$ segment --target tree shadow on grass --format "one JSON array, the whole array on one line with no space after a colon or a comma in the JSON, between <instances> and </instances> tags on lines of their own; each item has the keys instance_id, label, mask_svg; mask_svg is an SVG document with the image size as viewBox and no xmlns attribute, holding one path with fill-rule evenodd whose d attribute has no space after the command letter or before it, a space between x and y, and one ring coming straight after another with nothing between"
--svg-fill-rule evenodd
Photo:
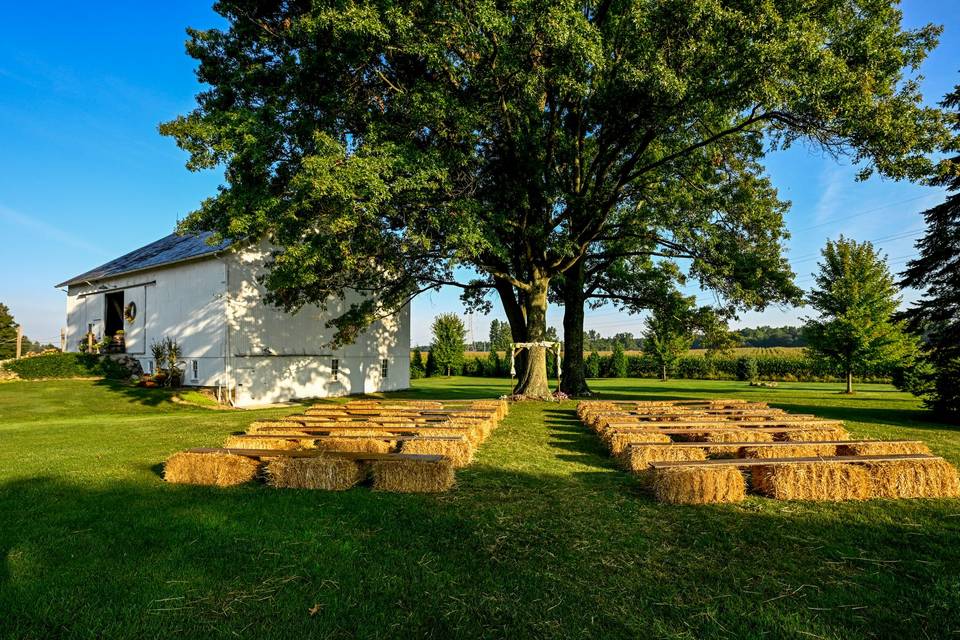
<instances>
[{"instance_id":1,"label":"tree shadow on grass","mask_svg":"<svg viewBox=\"0 0 960 640\"><path fill-rule=\"evenodd\" d=\"M743 637L869 637L877 628L892 636L946 637L960 625L960 606L943 577L960 565L959 521L942 518L957 502L921 501L826 505L787 504L756 500L741 506L675 507L604 489L609 474L595 472L542 476L482 467L465 470L455 491L441 496L381 494L362 487L345 492L287 491L252 485L227 489L166 485L154 477L90 486L51 477L16 480L0 485L0 507L6 516L0 537L0 634L18 637L140 635L290 637L294 635L406 637L579 637L632 638L644 636Z\"/></svg>"}]
</instances>

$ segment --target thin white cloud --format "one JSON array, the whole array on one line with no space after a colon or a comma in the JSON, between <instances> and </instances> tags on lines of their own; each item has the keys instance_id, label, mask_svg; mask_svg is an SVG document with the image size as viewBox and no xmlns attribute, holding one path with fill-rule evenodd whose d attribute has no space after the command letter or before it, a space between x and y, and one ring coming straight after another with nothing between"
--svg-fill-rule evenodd
<instances>
[{"instance_id":1,"label":"thin white cloud","mask_svg":"<svg viewBox=\"0 0 960 640\"><path fill-rule=\"evenodd\" d=\"M51 240L65 246L84 251L97 256L105 256L106 252L101 248L87 241L83 238L33 216L26 215L4 206L0 204L0 220L34 233L42 240Z\"/></svg>"}]
</instances>

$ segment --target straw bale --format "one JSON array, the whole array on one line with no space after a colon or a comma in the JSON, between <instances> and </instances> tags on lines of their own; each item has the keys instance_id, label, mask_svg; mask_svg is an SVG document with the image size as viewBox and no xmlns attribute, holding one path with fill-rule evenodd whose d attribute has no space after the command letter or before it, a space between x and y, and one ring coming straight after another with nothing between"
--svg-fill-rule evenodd
<instances>
[{"instance_id":1,"label":"straw bale","mask_svg":"<svg viewBox=\"0 0 960 640\"><path fill-rule=\"evenodd\" d=\"M872 442L865 442L852 441L838 446L838 455L853 455L857 456L872 455L915 454L931 454L930 450L928 446L921 442L886 442L882 441Z\"/></svg>"},{"instance_id":2,"label":"straw bale","mask_svg":"<svg viewBox=\"0 0 960 640\"><path fill-rule=\"evenodd\" d=\"M872 495L870 473L861 465L845 463L813 462L798 464L787 464L753 467L752 472L752 487L763 495L782 500L836 501L869 499Z\"/></svg>"},{"instance_id":3,"label":"straw bale","mask_svg":"<svg viewBox=\"0 0 960 640\"><path fill-rule=\"evenodd\" d=\"M411 454L430 454L441 455L449 459L455 468L460 468L468 465L473 461L474 449L466 438L462 436L454 440L431 438L427 436L420 436L413 439L402 441L401 452Z\"/></svg>"},{"instance_id":4,"label":"straw bale","mask_svg":"<svg viewBox=\"0 0 960 640\"><path fill-rule=\"evenodd\" d=\"M372 453L390 453L395 446L395 441L391 441L380 438L372 437L345 437L327 436L325 437L318 437L313 443L313 447L320 450L329 451L349 452Z\"/></svg>"},{"instance_id":5,"label":"straw bale","mask_svg":"<svg viewBox=\"0 0 960 640\"><path fill-rule=\"evenodd\" d=\"M712 467L702 466L655 469L653 483L654 493L658 501L673 504L703 504L740 502L746 497L746 481L740 471L734 467L720 466Z\"/></svg>"},{"instance_id":6,"label":"straw bale","mask_svg":"<svg viewBox=\"0 0 960 640\"><path fill-rule=\"evenodd\" d=\"M841 440L848 440L850 436L846 429L840 427L835 428L824 428L806 429L795 431L788 431L782 432L784 441L799 442Z\"/></svg>"},{"instance_id":7,"label":"straw bale","mask_svg":"<svg viewBox=\"0 0 960 640\"><path fill-rule=\"evenodd\" d=\"M667 444L665 445L629 445L620 456L621 462L625 468L636 473L647 471L650 462L665 461L681 461L706 460L706 452L700 447L680 447Z\"/></svg>"},{"instance_id":8,"label":"straw bale","mask_svg":"<svg viewBox=\"0 0 960 640\"><path fill-rule=\"evenodd\" d=\"M164 464L164 479L169 482L176 483L222 486L232 486L248 482L256 478L261 465L259 461L243 456L233 454L180 452L169 457Z\"/></svg>"},{"instance_id":9,"label":"straw bale","mask_svg":"<svg viewBox=\"0 0 960 640\"><path fill-rule=\"evenodd\" d=\"M774 441L773 434L767 431L762 431L754 429L731 429L708 432L705 436L705 442L712 442L721 443L728 442L770 442Z\"/></svg>"},{"instance_id":10,"label":"straw bale","mask_svg":"<svg viewBox=\"0 0 960 640\"><path fill-rule=\"evenodd\" d=\"M871 480L874 496L882 498L927 498L956 497L960 496L960 485L956 468L941 458L871 462L863 465Z\"/></svg>"},{"instance_id":11,"label":"straw bale","mask_svg":"<svg viewBox=\"0 0 960 640\"><path fill-rule=\"evenodd\" d=\"M768 459L773 458L812 457L831 457L837 455L837 445L817 444L813 444L782 445L766 447L760 446L743 448L743 457L748 458Z\"/></svg>"},{"instance_id":12,"label":"straw bale","mask_svg":"<svg viewBox=\"0 0 960 640\"><path fill-rule=\"evenodd\" d=\"M444 458L438 461L404 460L375 461L370 464L373 478L373 489L381 491L408 493L429 493L446 491L453 486L455 479L453 465L449 459Z\"/></svg>"},{"instance_id":13,"label":"straw bale","mask_svg":"<svg viewBox=\"0 0 960 640\"><path fill-rule=\"evenodd\" d=\"M276 432L277 428L292 429L305 426L302 422L290 420L283 419L272 421L253 421L247 428L247 434L255 434L272 431Z\"/></svg>"},{"instance_id":14,"label":"straw bale","mask_svg":"<svg viewBox=\"0 0 960 640\"><path fill-rule=\"evenodd\" d=\"M294 450L304 448L305 444L298 439L294 438L287 438L275 437L264 435L265 436L250 437L230 436L224 443L224 448L258 449ZM306 441L310 443L310 437Z\"/></svg>"},{"instance_id":15,"label":"straw bale","mask_svg":"<svg viewBox=\"0 0 960 640\"><path fill-rule=\"evenodd\" d=\"M619 433L616 432L611 434L608 440L608 444L611 454L618 457L630 444L637 443L671 443L670 437L664 434L657 432L641 432Z\"/></svg>"},{"instance_id":16,"label":"straw bale","mask_svg":"<svg viewBox=\"0 0 960 640\"><path fill-rule=\"evenodd\" d=\"M267 484L279 488L318 489L336 491L349 489L364 479L363 467L359 462L332 456L323 456L308 458L281 458L273 460L266 465Z\"/></svg>"}]
</instances>

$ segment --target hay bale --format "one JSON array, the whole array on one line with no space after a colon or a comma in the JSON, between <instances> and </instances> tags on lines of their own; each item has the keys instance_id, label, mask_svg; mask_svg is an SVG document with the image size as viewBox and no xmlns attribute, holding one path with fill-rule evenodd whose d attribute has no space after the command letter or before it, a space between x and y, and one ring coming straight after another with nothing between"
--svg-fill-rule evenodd
<instances>
[{"instance_id":1,"label":"hay bale","mask_svg":"<svg viewBox=\"0 0 960 640\"><path fill-rule=\"evenodd\" d=\"M386 430L368 429L337 429L333 428L328 430L328 437L337 437L348 436L374 438L394 438L397 436Z\"/></svg>"},{"instance_id":2,"label":"hay bale","mask_svg":"<svg viewBox=\"0 0 960 640\"><path fill-rule=\"evenodd\" d=\"M811 444L798 444L796 445L781 445L769 447L752 447L748 446L743 448L743 457L748 458L766 459L775 458L812 457L831 457L837 454L837 445Z\"/></svg>"},{"instance_id":3,"label":"hay bale","mask_svg":"<svg viewBox=\"0 0 960 640\"><path fill-rule=\"evenodd\" d=\"M921 442L862 442L853 441L838 446L838 455L852 455L856 456L873 455L916 454L930 454L931 452L928 446Z\"/></svg>"},{"instance_id":4,"label":"hay bale","mask_svg":"<svg viewBox=\"0 0 960 640\"><path fill-rule=\"evenodd\" d=\"M761 494L781 500L836 501L849 500L863 500L872 497L870 473L863 466L845 463L813 462L798 464L787 464L753 467L752 472L752 487Z\"/></svg>"},{"instance_id":5,"label":"hay bale","mask_svg":"<svg viewBox=\"0 0 960 640\"><path fill-rule=\"evenodd\" d=\"M849 433L841 426L836 428L828 428L806 429L795 431L788 431L782 432L784 441L797 442L843 440L849 439Z\"/></svg>"},{"instance_id":6,"label":"hay bale","mask_svg":"<svg viewBox=\"0 0 960 640\"><path fill-rule=\"evenodd\" d=\"M437 439L424 436L420 436L416 438L404 441L401 446L401 452L411 454L430 454L441 455L449 459L455 468L461 468L468 465L473 461L474 449L466 438L462 436L455 439Z\"/></svg>"},{"instance_id":7,"label":"hay bale","mask_svg":"<svg viewBox=\"0 0 960 640\"><path fill-rule=\"evenodd\" d=\"M374 490L407 493L430 493L446 491L453 486L455 479L453 466L450 460L442 459L438 461L405 460L373 461L371 465Z\"/></svg>"},{"instance_id":8,"label":"hay bale","mask_svg":"<svg viewBox=\"0 0 960 640\"><path fill-rule=\"evenodd\" d=\"M295 450L304 448L306 445L296 438L281 438L268 436L267 435L254 437L230 436L224 443L224 448L259 449Z\"/></svg>"},{"instance_id":9,"label":"hay bale","mask_svg":"<svg viewBox=\"0 0 960 640\"><path fill-rule=\"evenodd\" d=\"M259 461L243 456L233 454L180 452L169 457L164 464L164 478L167 482L176 483L221 486L233 486L255 480L261 466Z\"/></svg>"},{"instance_id":10,"label":"hay bale","mask_svg":"<svg viewBox=\"0 0 960 640\"><path fill-rule=\"evenodd\" d=\"M629 445L620 456L620 461L625 468L635 473L647 471L651 462L706 460L706 452L700 447L680 447L670 444L665 445Z\"/></svg>"},{"instance_id":11,"label":"hay bale","mask_svg":"<svg viewBox=\"0 0 960 640\"><path fill-rule=\"evenodd\" d=\"M738 445L711 445L703 447L703 449L708 457L717 459L724 458L735 458L742 457L742 446Z\"/></svg>"},{"instance_id":12,"label":"hay bale","mask_svg":"<svg viewBox=\"0 0 960 640\"><path fill-rule=\"evenodd\" d=\"M266 465L267 485L279 488L318 489L336 491L349 489L363 480L364 476L362 465L356 461L330 456L307 458L281 458L273 460Z\"/></svg>"},{"instance_id":13,"label":"hay bale","mask_svg":"<svg viewBox=\"0 0 960 640\"><path fill-rule=\"evenodd\" d=\"M657 432L631 432L627 433L619 432L614 432L609 437L607 441L611 454L619 457L630 444L637 443L670 443L671 439L667 435Z\"/></svg>"},{"instance_id":14,"label":"hay bale","mask_svg":"<svg viewBox=\"0 0 960 640\"><path fill-rule=\"evenodd\" d=\"M956 497L960 496L960 484L956 468L941 458L871 462L864 465L871 481L873 496L883 498L927 498Z\"/></svg>"},{"instance_id":15,"label":"hay bale","mask_svg":"<svg viewBox=\"0 0 960 640\"><path fill-rule=\"evenodd\" d=\"M772 442L774 438L772 433L765 431L761 431L754 429L732 429L728 430L706 432L704 441L720 443L729 442Z\"/></svg>"},{"instance_id":16,"label":"hay bale","mask_svg":"<svg viewBox=\"0 0 960 640\"><path fill-rule=\"evenodd\" d=\"M655 469L653 482L654 494L658 501L673 504L704 504L740 502L746 497L746 481L742 473L734 467L720 466L692 466Z\"/></svg>"},{"instance_id":17,"label":"hay bale","mask_svg":"<svg viewBox=\"0 0 960 640\"><path fill-rule=\"evenodd\" d=\"M276 432L277 429L291 429L304 426L304 423L298 420L283 419L272 421L253 421L247 428L247 434L255 434L272 431Z\"/></svg>"},{"instance_id":18,"label":"hay bale","mask_svg":"<svg viewBox=\"0 0 960 640\"><path fill-rule=\"evenodd\" d=\"M326 436L324 437L318 437L313 443L313 447L320 450L329 451L371 453L385 454L391 452L395 446L395 441L391 441L380 438L356 437L344 437Z\"/></svg>"}]
</instances>

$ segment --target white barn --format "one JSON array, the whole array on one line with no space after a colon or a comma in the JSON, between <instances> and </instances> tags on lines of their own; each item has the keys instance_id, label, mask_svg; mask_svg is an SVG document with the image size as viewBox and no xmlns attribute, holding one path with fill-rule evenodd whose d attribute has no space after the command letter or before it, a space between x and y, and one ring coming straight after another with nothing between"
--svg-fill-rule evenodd
<instances>
[{"instance_id":1,"label":"white barn","mask_svg":"<svg viewBox=\"0 0 960 640\"><path fill-rule=\"evenodd\" d=\"M394 316L376 322L352 344L335 350L327 346L334 331L325 322L339 313L351 300L331 303L327 312L310 305L291 315L262 302L263 289L255 279L269 255L267 244L240 247L226 243L214 246L208 244L209 233L191 235L170 235L57 285L67 291L67 349L75 352L89 331L99 340L123 328L127 353L138 359L146 372L153 371L150 343L169 337L180 343L185 363L184 385L218 388L228 393L238 407L297 399L397 390L409 387L410 317L409 305Z\"/></svg>"}]
</instances>

